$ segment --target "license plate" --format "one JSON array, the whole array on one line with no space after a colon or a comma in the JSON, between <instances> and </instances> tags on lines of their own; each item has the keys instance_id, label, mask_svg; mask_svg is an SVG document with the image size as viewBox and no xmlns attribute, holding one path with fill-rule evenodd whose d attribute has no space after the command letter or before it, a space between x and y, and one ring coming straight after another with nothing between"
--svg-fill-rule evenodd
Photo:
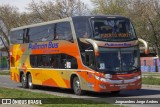
<instances>
[{"instance_id":1,"label":"license plate","mask_svg":"<svg viewBox=\"0 0 160 107\"><path fill-rule=\"evenodd\" d=\"M124 89L128 86L125 84L123 85L122 86L121 84L120 89Z\"/></svg>"}]
</instances>

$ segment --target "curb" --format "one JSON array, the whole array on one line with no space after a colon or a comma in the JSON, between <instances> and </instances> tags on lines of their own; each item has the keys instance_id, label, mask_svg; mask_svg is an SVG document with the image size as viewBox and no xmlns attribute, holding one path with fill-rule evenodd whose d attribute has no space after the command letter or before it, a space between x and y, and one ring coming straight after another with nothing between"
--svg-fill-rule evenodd
<instances>
[{"instance_id":1,"label":"curb","mask_svg":"<svg viewBox=\"0 0 160 107\"><path fill-rule=\"evenodd\" d=\"M154 85L142 84L142 89L143 87L154 88L160 88L160 85Z\"/></svg>"},{"instance_id":2,"label":"curb","mask_svg":"<svg viewBox=\"0 0 160 107\"><path fill-rule=\"evenodd\" d=\"M0 72L10 72L10 70L1 70L0 68Z\"/></svg>"}]
</instances>

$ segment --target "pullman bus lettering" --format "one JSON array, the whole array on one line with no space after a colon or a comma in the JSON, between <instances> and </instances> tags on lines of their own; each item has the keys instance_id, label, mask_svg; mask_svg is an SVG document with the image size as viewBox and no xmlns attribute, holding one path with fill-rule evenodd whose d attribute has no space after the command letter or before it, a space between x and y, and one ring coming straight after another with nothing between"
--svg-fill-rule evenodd
<instances>
[{"instance_id":1,"label":"pullman bus lettering","mask_svg":"<svg viewBox=\"0 0 160 107\"><path fill-rule=\"evenodd\" d=\"M47 44L43 44L33 43L35 44L30 43L29 45L29 49L35 50L33 49L39 49L52 48L58 48L58 43L47 42L49 43Z\"/></svg>"}]
</instances>

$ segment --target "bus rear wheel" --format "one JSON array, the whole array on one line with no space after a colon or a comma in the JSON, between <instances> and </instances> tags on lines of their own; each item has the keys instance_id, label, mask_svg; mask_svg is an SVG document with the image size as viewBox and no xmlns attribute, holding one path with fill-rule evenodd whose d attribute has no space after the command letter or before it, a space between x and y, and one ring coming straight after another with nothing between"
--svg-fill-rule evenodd
<instances>
[{"instance_id":1,"label":"bus rear wheel","mask_svg":"<svg viewBox=\"0 0 160 107\"><path fill-rule=\"evenodd\" d=\"M74 77L72 84L73 83L72 87L73 86L74 93L77 95L82 95L83 93L83 91L81 90L79 78L78 77Z\"/></svg>"},{"instance_id":2,"label":"bus rear wheel","mask_svg":"<svg viewBox=\"0 0 160 107\"><path fill-rule=\"evenodd\" d=\"M25 74L23 73L21 76L21 83L23 88L28 88L28 86L27 82L28 82Z\"/></svg>"},{"instance_id":3,"label":"bus rear wheel","mask_svg":"<svg viewBox=\"0 0 160 107\"><path fill-rule=\"evenodd\" d=\"M34 89L35 87L32 82L32 78L31 74L28 74L28 85L29 89Z\"/></svg>"}]
</instances>

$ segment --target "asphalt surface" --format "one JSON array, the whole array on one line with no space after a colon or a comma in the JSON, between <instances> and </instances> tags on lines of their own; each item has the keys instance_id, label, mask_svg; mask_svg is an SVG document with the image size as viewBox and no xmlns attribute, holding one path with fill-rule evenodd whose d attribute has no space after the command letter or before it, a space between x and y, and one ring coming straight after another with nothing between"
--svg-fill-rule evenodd
<instances>
[{"instance_id":1,"label":"asphalt surface","mask_svg":"<svg viewBox=\"0 0 160 107\"><path fill-rule=\"evenodd\" d=\"M142 98L159 98L160 100L160 87L151 87L145 86L141 88L143 89L138 90L126 91L122 91L119 95L115 95L108 93L102 93L86 92L85 95L81 96L74 95L73 91L72 90L64 89L49 87L39 87L33 90L28 89L24 89L22 88L20 83L17 83L13 81L11 81L9 76L1 75L0 76L0 87L4 87L13 88L17 89L30 91L35 92L45 93L54 95L67 97L76 98L80 98L90 100L98 101L109 102L113 99L121 98L117 100L119 100L125 98L129 98L127 99L133 98L137 98L135 99ZM160 107L160 104L125 104L126 106L135 107L149 107L153 106L156 107Z\"/></svg>"}]
</instances>

